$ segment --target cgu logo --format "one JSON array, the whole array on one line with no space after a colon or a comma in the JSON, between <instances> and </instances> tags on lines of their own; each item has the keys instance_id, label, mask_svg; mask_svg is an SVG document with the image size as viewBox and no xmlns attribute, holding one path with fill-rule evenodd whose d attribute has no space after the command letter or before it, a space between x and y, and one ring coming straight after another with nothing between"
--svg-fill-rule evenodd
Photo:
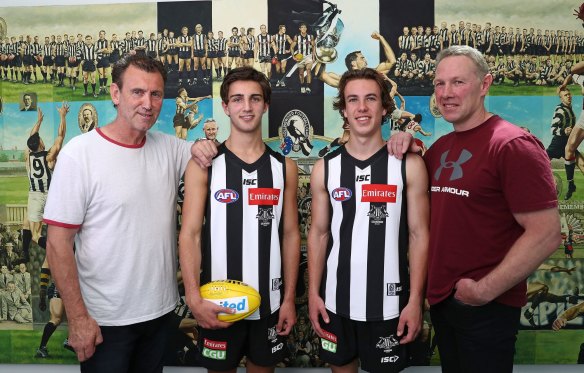
<instances>
[{"instance_id":1,"label":"cgu logo","mask_svg":"<svg viewBox=\"0 0 584 373\"><path fill-rule=\"evenodd\" d=\"M243 179L243 183L241 184L246 185L255 185L257 184L257 180L255 179Z\"/></svg>"},{"instance_id":2,"label":"cgu logo","mask_svg":"<svg viewBox=\"0 0 584 373\"><path fill-rule=\"evenodd\" d=\"M356 182L360 182L369 181L370 179L370 175L368 174L366 175L357 175L355 180Z\"/></svg>"},{"instance_id":3,"label":"cgu logo","mask_svg":"<svg viewBox=\"0 0 584 373\"><path fill-rule=\"evenodd\" d=\"M226 351L214 350L207 348L203 348L202 354L203 356L211 359L220 360L225 360L226 358Z\"/></svg>"},{"instance_id":4,"label":"cgu logo","mask_svg":"<svg viewBox=\"0 0 584 373\"><path fill-rule=\"evenodd\" d=\"M336 352L337 348L337 347L336 343L334 343L325 339L321 338L321 345L324 351L325 350L334 353Z\"/></svg>"},{"instance_id":5,"label":"cgu logo","mask_svg":"<svg viewBox=\"0 0 584 373\"><path fill-rule=\"evenodd\" d=\"M227 204L235 202L239 199L239 195L235 190L229 189L219 189L214 195L214 197L218 202Z\"/></svg>"},{"instance_id":6,"label":"cgu logo","mask_svg":"<svg viewBox=\"0 0 584 373\"><path fill-rule=\"evenodd\" d=\"M331 194L332 198L336 201L344 202L350 199L352 195L352 191L349 189L344 187L340 187L335 189L331 192Z\"/></svg>"}]
</instances>

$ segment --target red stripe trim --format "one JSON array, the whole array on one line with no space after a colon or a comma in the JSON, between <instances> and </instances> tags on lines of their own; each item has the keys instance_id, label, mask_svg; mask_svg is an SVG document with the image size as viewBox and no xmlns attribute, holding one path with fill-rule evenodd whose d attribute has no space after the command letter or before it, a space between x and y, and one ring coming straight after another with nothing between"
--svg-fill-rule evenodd
<instances>
[{"instance_id":1,"label":"red stripe trim","mask_svg":"<svg viewBox=\"0 0 584 373\"><path fill-rule=\"evenodd\" d=\"M71 224L55 221L47 219L43 219L43 222L47 224L48 225L58 226L59 227L73 229L77 229L81 227L81 224L77 225L75 224Z\"/></svg>"},{"instance_id":2,"label":"red stripe trim","mask_svg":"<svg viewBox=\"0 0 584 373\"><path fill-rule=\"evenodd\" d=\"M109 137L103 133L102 129L98 127L98 128L95 129L97 132L99 134L106 140L116 145L121 146L127 148L139 148L143 147L146 141L146 137L145 135L141 143L137 144L125 144L117 141Z\"/></svg>"}]
</instances>

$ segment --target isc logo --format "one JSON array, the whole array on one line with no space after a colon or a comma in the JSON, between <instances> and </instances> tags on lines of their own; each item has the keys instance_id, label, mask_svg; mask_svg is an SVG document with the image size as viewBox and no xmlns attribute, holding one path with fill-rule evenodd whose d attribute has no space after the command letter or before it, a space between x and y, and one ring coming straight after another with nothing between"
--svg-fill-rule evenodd
<instances>
[{"instance_id":1,"label":"isc logo","mask_svg":"<svg viewBox=\"0 0 584 373\"><path fill-rule=\"evenodd\" d=\"M399 356L395 355L394 356L384 357L381 358L381 363L395 363L399 358Z\"/></svg>"},{"instance_id":2,"label":"isc logo","mask_svg":"<svg viewBox=\"0 0 584 373\"><path fill-rule=\"evenodd\" d=\"M257 184L257 180L255 179L243 179L243 183L241 184L246 185L252 185L252 186Z\"/></svg>"},{"instance_id":3,"label":"isc logo","mask_svg":"<svg viewBox=\"0 0 584 373\"><path fill-rule=\"evenodd\" d=\"M239 199L239 196L237 192L231 189L219 189L214 195L214 197L218 202L227 204L235 202Z\"/></svg>"},{"instance_id":4,"label":"isc logo","mask_svg":"<svg viewBox=\"0 0 584 373\"><path fill-rule=\"evenodd\" d=\"M356 182L360 182L369 181L370 179L370 175L368 174L366 175L357 175L355 180Z\"/></svg>"},{"instance_id":5,"label":"isc logo","mask_svg":"<svg viewBox=\"0 0 584 373\"><path fill-rule=\"evenodd\" d=\"M350 199L352 195L352 191L349 189L344 187L340 187L335 189L331 192L331 195L334 200L342 202Z\"/></svg>"},{"instance_id":6,"label":"isc logo","mask_svg":"<svg viewBox=\"0 0 584 373\"><path fill-rule=\"evenodd\" d=\"M279 344L273 347L272 350L272 354L282 349L284 344L283 343L279 343Z\"/></svg>"}]
</instances>

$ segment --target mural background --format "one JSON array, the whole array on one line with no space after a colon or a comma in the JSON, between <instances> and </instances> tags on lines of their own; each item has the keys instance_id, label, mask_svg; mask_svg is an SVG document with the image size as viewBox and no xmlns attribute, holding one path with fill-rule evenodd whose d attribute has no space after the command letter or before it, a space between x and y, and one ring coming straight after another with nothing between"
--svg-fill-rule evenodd
<instances>
[{"instance_id":1,"label":"mural background","mask_svg":"<svg viewBox=\"0 0 584 373\"><path fill-rule=\"evenodd\" d=\"M258 35L260 24L267 24L270 35L277 32L278 25L284 24L291 38L298 32L298 22L330 7L319 0L218 0L206 1L20 7L0 7L0 33L2 37L37 36L42 45L45 35L90 35L97 40L99 30L105 30L108 41L115 32L120 40L128 32L143 30L145 36L168 29L179 35L181 26L187 26L191 35L196 24L201 24L205 32L222 30L227 38L232 27L253 27ZM336 1L344 27L337 49L339 58L326 66L326 72L345 72L344 55L359 49L373 67L386 58L379 42L371 37L371 32L378 31L387 39L399 59L397 41L403 27L440 25L444 20L448 27L461 21L509 28L576 31L582 35L582 24L571 13L581 4L577 1L556 0L553 5L522 0L511 2L500 0L483 1L471 0L454 4L445 0L425 0L398 4L378 0ZM575 182L578 188L570 200L562 200L567 187L562 159L551 163L557 183L564 234L573 236L574 258L565 258L563 245L529 279L529 302L523 309L515 363L520 364L572 364L584 360L581 346L584 342L584 309L561 330L553 331L550 325L567 309L584 304L583 240L584 177L577 169ZM21 229L26 210L28 184L24 162L24 151L29 131L37 120L40 110L44 115L40 134L46 144L53 144L58 131L59 117L56 108L69 101L65 142L82 133L79 126L80 110L90 104L96 110L99 127L107 124L116 114L107 95L83 97L83 85L78 81L75 90L41 82L40 68L36 68L38 82L30 84L0 80L0 261L6 262L9 242L17 253L21 253L22 245ZM285 132L281 129L287 114L296 109L305 115L307 136L312 146L308 155L293 147L288 155L297 160L300 173L298 200L301 232L303 239L310 224L309 174L320 150L342 133L340 116L330 107L337 90L313 78L311 95L300 94L297 73L292 73L285 88L274 88L272 105L268 115L264 116L263 131L266 142L279 152ZM35 357L45 323L49 320L50 312L39 310L39 277L45 251L33 242L27 270L31 276L31 293L32 323L18 323L0 315L0 363L76 363L75 355L62 347L67 334L66 317L48 342L49 357L45 359ZM527 85L523 81L516 87L508 80L492 88L486 104L489 110L516 124L526 127L547 146L551 140L550 121L559 100L555 92L556 85L546 86ZM298 322L287 346L291 354L285 365L307 367L322 366L317 354L317 344L308 322L304 254L297 289ZM451 131L451 125L430 114L430 90L407 85L400 86L408 111L422 114L421 126L431 136L415 135L429 147L439 136ZM167 354L167 365L195 365L193 336L196 332L184 304L179 304L176 311L177 323ZM212 117L219 123L218 140L224 140L228 133L228 119L222 111L218 94L220 80L214 79L211 84L186 87L190 97L214 96L199 102L197 111L206 119ZM172 121L176 108L175 99L178 94L178 75L170 73L163 110L154 129L174 135ZM432 350L432 329L428 318L421 339L415 348L415 364L439 364L437 352ZM37 111L20 112L23 93L35 93ZM571 85L574 113L582 111L582 93L577 86ZM186 133L188 141L204 136L202 122ZM560 62L582 60L582 54L567 54ZM393 124L385 123L383 129L384 135L389 136ZM305 337L302 341L298 337L301 330Z\"/></svg>"}]
</instances>

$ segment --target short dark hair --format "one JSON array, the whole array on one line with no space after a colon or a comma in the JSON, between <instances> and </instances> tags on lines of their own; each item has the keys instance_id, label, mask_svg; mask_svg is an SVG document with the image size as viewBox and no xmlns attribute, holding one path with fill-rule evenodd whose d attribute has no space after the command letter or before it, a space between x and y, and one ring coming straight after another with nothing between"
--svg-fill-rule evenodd
<instances>
[{"instance_id":1,"label":"short dark hair","mask_svg":"<svg viewBox=\"0 0 584 373\"><path fill-rule=\"evenodd\" d=\"M251 67L248 66L244 67L239 67L232 70L225 76L220 88L220 95L223 102L227 104L229 100L229 89L231 84L237 81L252 81L256 82L261 86L264 102L269 105L271 98L271 88L267 77L262 73Z\"/></svg>"},{"instance_id":2,"label":"short dark hair","mask_svg":"<svg viewBox=\"0 0 584 373\"><path fill-rule=\"evenodd\" d=\"M349 53L345 58L345 64L348 70L352 70L352 62L356 60L358 54L361 54L361 51L356 51Z\"/></svg>"},{"instance_id":3,"label":"short dark hair","mask_svg":"<svg viewBox=\"0 0 584 373\"><path fill-rule=\"evenodd\" d=\"M353 80L374 80L380 88L381 97L380 97L383 108L386 110L386 114L383 118L382 123L389 117L396 107L395 102L392 98L387 84L381 73L371 68L363 68L365 69L354 70L350 70L344 73L339 81L338 90L338 94L333 103L333 109L338 110L345 123L347 121L343 114L346 107L345 95L345 89L348 83Z\"/></svg>"},{"instance_id":4,"label":"short dark hair","mask_svg":"<svg viewBox=\"0 0 584 373\"><path fill-rule=\"evenodd\" d=\"M40 136L38 132L36 132L30 136L27 141L27 147L28 147L30 151L36 152L38 149L40 145Z\"/></svg>"},{"instance_id":5,"label":"short dark hair","mask_svg":"<svg viewBox=\"0 0 584 373\"><path fill-rule=\"evenodd\" d=\"M126 70L131 66L133 66L148 73L159 72L162 77L165 84L167 80L167 73L161 62L151 57L137 54L134 55L126 54L115 63L112 69L112 83L114 83L121 89L123 85L123 76Z\"/></svg>"}]
</instances>

